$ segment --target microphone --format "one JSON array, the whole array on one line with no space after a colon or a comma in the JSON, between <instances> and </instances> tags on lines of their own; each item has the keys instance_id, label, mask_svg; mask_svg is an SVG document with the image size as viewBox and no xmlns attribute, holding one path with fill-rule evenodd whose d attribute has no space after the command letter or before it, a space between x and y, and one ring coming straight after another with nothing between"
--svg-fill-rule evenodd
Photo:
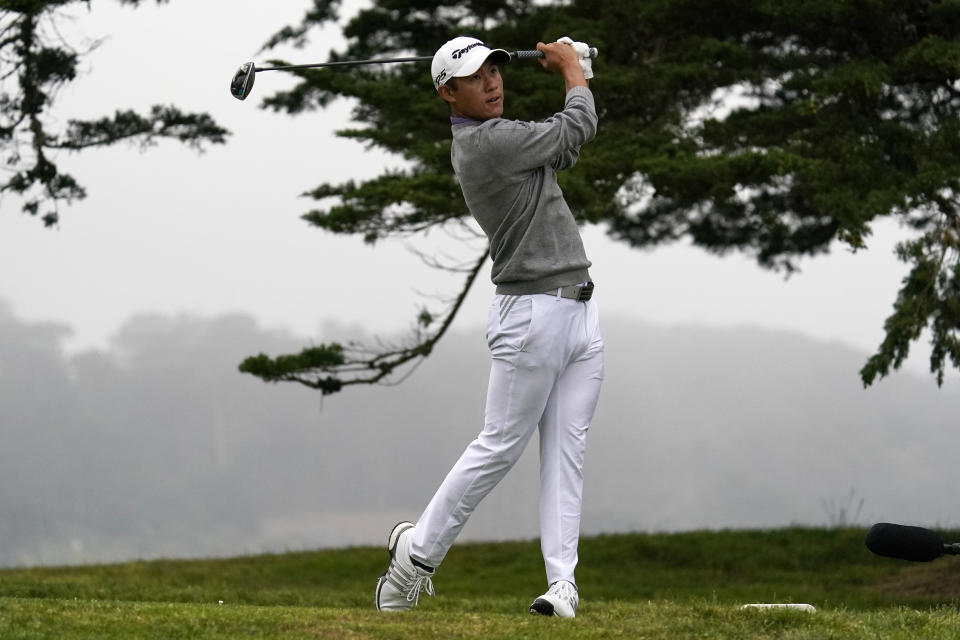
<instances>
[{"instance_id":1,"label":"microphone","mask_svg":"<svg viewBox=\"0 0 960 640\"><path fill-rule=\"evenodd\" d=\"M865 544L870 551L877 555L917 562L929 562L943 555L960 555L960 544L945 544L940 536L934 531L926 528L888 523L879 523L872 526L866 535Z\"/></svg>"}]
</instances>

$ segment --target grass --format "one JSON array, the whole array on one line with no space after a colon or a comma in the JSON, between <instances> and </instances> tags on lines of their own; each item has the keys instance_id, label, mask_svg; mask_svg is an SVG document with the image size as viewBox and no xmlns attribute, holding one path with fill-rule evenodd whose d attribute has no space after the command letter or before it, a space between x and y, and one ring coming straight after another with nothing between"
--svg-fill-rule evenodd
<instances>
[{"instance_id":1,"label":"grass","mask_svg":"<svg viewBox=\"0 0 960 640\"><path fill-rule=\"evenodd\" d=\"M583 600L576 620L547 619L525 613L531 599L545 589L539 546L535 541L455 546L435 578L438 597L424 597L418 609L406 614L378 614L372 607L373 588L388 559L384 549L359 548L211 560L142 562L98 566L0 570L0 639L232 638L770 638L960 638L960 613L956 604L960 589L960 565L948 557L922 566L874 557L863 547L863 529L788 529L763 531L728 531L591 537L581 541L578 579ZM742 611L739 605L749 602L807 602L819 608L815 614L793 611Z\"/></svg>"}]
</instances>

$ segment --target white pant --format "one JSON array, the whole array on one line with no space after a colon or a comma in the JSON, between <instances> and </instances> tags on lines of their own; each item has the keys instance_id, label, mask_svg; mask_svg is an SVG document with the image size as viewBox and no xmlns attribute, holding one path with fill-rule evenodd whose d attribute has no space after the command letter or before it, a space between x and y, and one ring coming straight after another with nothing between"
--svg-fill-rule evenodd
<instances>
[{"instance_id":1,"label":"white pant","mask_svg":"<svg viewBox=\"0 0 960 640\"><path fill-rule=\"evenodd\" d=\"M537 426L540 432L540 515L541 545L549 585L560 579L574 581L580 524L586 434L597 403L603 375L603 344L594 300L583 302L541 294L515 296L495 295L488 317L487 339L492 358L483 430L458 459L421 516L412 535L411 556L433 567L438 567L474 509L516 463Z\"/></svg>"}]
</instances>

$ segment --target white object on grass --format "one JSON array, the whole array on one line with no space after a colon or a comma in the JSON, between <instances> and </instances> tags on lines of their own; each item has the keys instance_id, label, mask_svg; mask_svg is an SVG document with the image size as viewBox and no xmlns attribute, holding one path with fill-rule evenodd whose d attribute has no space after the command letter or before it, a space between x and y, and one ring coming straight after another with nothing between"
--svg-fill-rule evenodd
<instances>
[{"instance_id":1,"label":"white object on grass","mask_svg":"<svg viewBox=\"0 0 960 640\"><path fill-rule=\"evenodd\" d=\"M751 604L746 604L741 606L741 610L746 609L789 609L810 612L815 612L816 608L812 605L808 604L780 603L755 603Z\"/></svg>"}]
</instances>

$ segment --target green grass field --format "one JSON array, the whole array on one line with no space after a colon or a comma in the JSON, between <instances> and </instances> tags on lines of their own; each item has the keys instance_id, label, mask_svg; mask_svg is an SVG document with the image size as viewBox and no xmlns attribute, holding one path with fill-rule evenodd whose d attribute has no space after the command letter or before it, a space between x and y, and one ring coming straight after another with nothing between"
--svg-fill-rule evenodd
<instances>
[{"instance_id":1,"label":"green grass field","mask_svg":"<svg viewBox=\"0 0 960 640\"><path fill-rule=\"evenodd\" d=\"M376 578L387 565L386 549L361 548L200 561L160 561L98 566L0 570L0 639L225 638L551 638L960 638L960 564L952 557L917 565L874 557L863 546L864 529L788 529L761 531L728 531L591 537L581 540L578 580L582 601L576 620L551 619L527 614L528 603L545 588L537 541L455 546L435 578L437 597L423 597L416 612L383 615L373 610L372 599ZM741 604L755 602L811 603L818 612L740 610Z\"/></svg>"}]
</instances>

